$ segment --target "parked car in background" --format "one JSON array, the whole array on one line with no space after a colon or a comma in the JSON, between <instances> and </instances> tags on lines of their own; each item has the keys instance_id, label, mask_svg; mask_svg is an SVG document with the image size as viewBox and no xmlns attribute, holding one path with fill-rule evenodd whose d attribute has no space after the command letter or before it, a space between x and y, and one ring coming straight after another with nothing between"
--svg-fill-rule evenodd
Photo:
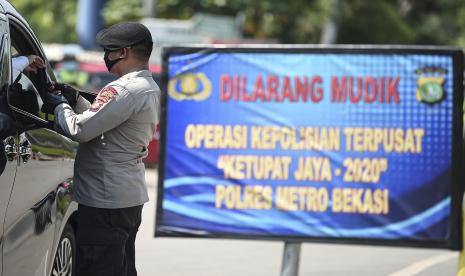
<instances>
[{"instance_id":1,"label":"parked car in background","mask_svg":"<svg viewBox=\"0 0 465 276\"><path fill-rule=\"evenodd\" d=\"M56 65L55 70L56 75L59 81L73 85L85 91L93 93L86 98L91 101L100 90L107 84L117 79L116 75L109 73L104 63L99 63L94 61L99 59L103 60L103 53L84 53L71 60L66 60ZM159 126L157 126L156 131L151 142L148 147L148 155L143 161L148 165L154 165L158 163ZM149 68L155 81L160 85L160 73L161 69L159 65L155 65L151 64ZM95 62L90 62L91 59Z\"/></svg>"},{"instance_id":2,"label":"parked car in background","mask_svg":"<svg viewBox=\"0 0 465 276\"><path fill-rule=\"evenodd\" d=\"M148 154L144 161L145 164L152 166L158 164L158 151L159 147L160 131L159 125L157 125L156 128L155 132L153 136L152 140L148 146Z\"/></svg>"},{"instance_id":3,"label":"parked car in background","mask_svg":"<svg viewBox=\"0 0 465 276\"><path fill-rule=\"evenodd\" d=\"M43 98L47 92L47 83L55 80L54 72L48 62L39 42L26 21L8 1L0 0L0 213L0 276L59 275L73 275L75 255L74 219L78 205L72 201L72 183L74 160L78 144L52 130L52 115L42 113ZM11 65L13 56L36 54L46 61L47 67L35 73L14 71Z\"/></svg>"}]
</instances>

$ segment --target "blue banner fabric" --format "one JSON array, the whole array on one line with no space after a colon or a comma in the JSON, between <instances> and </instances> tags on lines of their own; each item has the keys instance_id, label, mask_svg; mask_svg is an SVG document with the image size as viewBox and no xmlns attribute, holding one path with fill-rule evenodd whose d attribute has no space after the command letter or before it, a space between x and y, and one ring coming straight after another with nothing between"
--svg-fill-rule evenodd
<instances>
[{"instance_id":1,"label":"blue banner fabric","mask_svg":"<svg viewBox=\"0 0 465 276\"><path fill-rule=\"evenodd\" d=\"M454 83L463 79L454 79L454 56L442 53L409 54L384 52L365 54L361 53L225 51L193 51L184 53L172 53L166 57L167 91L164 137L162 176L157 228L158 232L192 235L220 235L246 237L296 237L434 241L450 240L451 230L451 199L453 176L454 94Z\"/></svg>"}]
</instances>

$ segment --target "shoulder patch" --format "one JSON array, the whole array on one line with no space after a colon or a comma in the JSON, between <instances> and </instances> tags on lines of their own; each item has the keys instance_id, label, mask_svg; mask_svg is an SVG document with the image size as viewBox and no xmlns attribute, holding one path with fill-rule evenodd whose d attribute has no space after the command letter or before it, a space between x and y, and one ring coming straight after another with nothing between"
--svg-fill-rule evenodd
<instances>
[{"instance_id":1,"label":"shoulder patch","mask_svg":"<svg viewBox=\"0 0 465 276\"><path fill-rule=\"evenodd\" d=\"M118 95L118 94L117 90L113 87L111 86L107 86L102 89L98 94L96 98L89 109L89 110L93 112L97 112L104 105L108 102L113 98Z\"/></svg>"}]
</instances>

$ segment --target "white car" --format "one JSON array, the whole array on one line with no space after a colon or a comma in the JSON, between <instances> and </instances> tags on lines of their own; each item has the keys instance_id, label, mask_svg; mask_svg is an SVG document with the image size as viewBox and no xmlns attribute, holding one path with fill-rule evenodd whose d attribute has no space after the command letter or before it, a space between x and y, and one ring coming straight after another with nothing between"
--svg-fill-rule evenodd
<instances>
[{"instance_id":1,"label":"white car","mask_svg":"<svg viewBox=\"0 0 465 276\"><path fill-rule=\"evenodd\" d=\"M73 223L78 205L72 201L72 183L74 158L78 144L52 130L50 121L51 115L41 113L42 98L47 92L47 82L56 80L54 74L35 35L25 20L8 1L0 0L0 213L0 276L73 275L75 251L74 225ZM38 71L38 73L19 72L12 69L12 58L17 55L28 55L31 54L39 55L46 61L47 67Z\"/></svg>"}]
</instances>

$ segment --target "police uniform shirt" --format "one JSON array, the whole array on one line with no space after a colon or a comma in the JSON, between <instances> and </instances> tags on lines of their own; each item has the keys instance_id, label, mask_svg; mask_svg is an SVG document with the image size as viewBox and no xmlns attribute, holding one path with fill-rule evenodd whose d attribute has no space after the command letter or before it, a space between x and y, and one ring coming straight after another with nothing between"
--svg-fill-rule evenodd
<instances>
[{"instance_id":1,"label":"police uniform shirt","mask_svg":"<svg viewBox=\"0 0 465 276\"><path fill-rule=\"evenodd\" d=\"M80 143L76 157L74 169L74 200L83 205L99 208L124 208L140 205L148 201L148 197L145 180L145 169L142 160L147 154L147 147L152 137L159 119L160 90L148 70L144 70L130 73L109 84L100 91L92 105L80 96L75 111L67 104L61 104L55 108L55 123L57 127L63 134Z\"/></svg>"}]
</instances>

